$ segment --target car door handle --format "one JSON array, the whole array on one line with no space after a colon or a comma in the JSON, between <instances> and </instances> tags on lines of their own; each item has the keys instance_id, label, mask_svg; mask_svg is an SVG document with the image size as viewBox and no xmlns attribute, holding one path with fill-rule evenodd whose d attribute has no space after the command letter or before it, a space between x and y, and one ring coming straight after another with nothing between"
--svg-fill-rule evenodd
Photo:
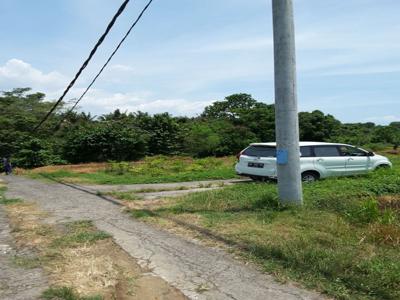
<instances>
[{"instance_id":1,"label":"car door handle","mask_svg":"<svg viewBox=\"0 0 400 300\"><path fill-rule=\"evenodd\" d=\"M321 162L325 160L322 159L317 159L317 162Z\"/></svg>"},{"instance_id":2,"label":"car door handle","mask_svg":"<svg viewBox=\"0 0 400 300\"><path fill-rule=\"evenodd\" d=\"M348 158L348 162L349 161L355 160L352 158Z\"/></svg>"}]
</instances>

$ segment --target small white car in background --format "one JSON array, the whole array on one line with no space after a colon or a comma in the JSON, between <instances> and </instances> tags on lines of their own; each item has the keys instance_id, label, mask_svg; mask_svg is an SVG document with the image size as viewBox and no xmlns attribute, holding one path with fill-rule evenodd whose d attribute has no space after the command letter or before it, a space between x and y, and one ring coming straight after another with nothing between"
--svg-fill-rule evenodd
<instances>
[{"instance_id":1,"label":"small white car in background","mask_svg":"<svg viewBox=\"0 0 400 300\"><path fill-rule=\"evenodd\" d=\"M300 142L300 163L302 180L310 182L323 178L334 176L341 176L362 174L383 167L391 167L392 165L388 158L350 145L343 144L316 142ZM277 178L276 167L276 143L253 143L238 154L238 161L235 167L236 172L238 175L250 177L254 180L262 180L266 178Z\"/></svg>"}]
</instances>

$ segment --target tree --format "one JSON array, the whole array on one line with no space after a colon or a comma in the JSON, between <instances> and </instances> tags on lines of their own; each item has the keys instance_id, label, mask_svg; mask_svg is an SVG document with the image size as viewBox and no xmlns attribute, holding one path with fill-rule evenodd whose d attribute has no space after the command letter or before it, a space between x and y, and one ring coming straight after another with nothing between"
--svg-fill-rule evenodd
<instances>
[{"instance_id":1,"label":"tree","mask_svg":"<svg viewBox=\"0 0 400 300\"><path fill-rule=\"evenodd\" d=\"M55 154L51 148L48 142L34 138L24 142L20 150L15 154L13 163L18 166L24 168L34 168L43 166L48 165L59 164L63 164L68 163L64 160L62 160L60 156Z\"/></svg>"},{"instance_id":2,"label":"tree","mask_svg":"<svg viewBox=\"0 0 400 300\"><path fill-rule=\"evenodd\" d=\"M218 101L209 106L207 106L201 116L202 118L218 120L228 120L232 125L248 128L255 135L254 137L255 141L275 141L275 114L274 105L269 105L258 101L252 98L252 96L248 94L234 94L227 97L222 101Z\"/></svg>"},{"instance_id":3,"label":"tree","mask_svg":"<svg viewBox=\"0 0 400 300\"><path fill-rule=\"evenodd\" d=\"M254 107L258 102L254 99L253 99L251 95L247 94L234 94L227 97L222 101L216 101L211 105L206 107L203 112L201 116L205 118L210 118L219 119L223 118L233 120L239 118L239 112L244 110L248 110Z\"/></svg>"},{"instance_id":4,"label":"tree","mask_svg":"<svg viewBox=\"0 0 400 300\"><path fill-rule=\"evenodd\" d=\"M54 103L49 101L44 101L45 97L44 93L29 93L31 88L19 88L9 91L1 92L0 101L0 156L13 156L27 145L26 141L30 140L33 136L32 130L44 116ZM35 137L41 139L49 139L49 136L52 136L54 127L61 120L57 114L60 110L57 110L55 115L46 122L42 128L38 132L34 133Z\"/></svg>"},{"instance_id":5,"label":"tree","mask_svg":"<svg viewBox=\"0 0 400 300\"><path fill-rule=\"evenodd\" d=\"M212 156L216 155L216 150L220 142L220 138L218 134L210 127L208 123L204 122L192 122L188 127L187 134L185 138L185 152L193 156L197 157L201 157Z\"/></svg>"},{"instance_id":6,"label":"tree","mask_svg":"<svg viewBox=\"0 0 400 300\"><path fill-rule=\"evenodd\" d=\"M393 123L388 126L377 126L374 132L374 133L372 141L376 143L387 143L392 144L394 149L396 150L400 144L400 128L396 126L398 125Z\"/></svg>"},{"instance_id":7,"label":"tree","mask_svg":"<svg viewBox=\"0 0 400 300\"><path fill-rule=\"evenodd\" d=\"M148 154L152 155L161 154L167 155L170 154L178 154L182 150L183 144L183 134L182 127L179 125L178 120L167 113L157 114L151 116L146 113L139 112L133 115L134 119L134 125L146 132L148 136Z\"/></svg>"},{"instance_id":8,"label":"tree","mask_svg":"<svg viewBox=\"0 0 400 300\"><path fill-rule=\"evenodd\" d=\"M268 142L275 141L275 106L266 104L265 103L257 102L252 108L248 109L242 109L238 111L239 119L235 123L240 126L248 128L251 132L255 134L255 138L254 142L258 141L263 142Z\"/></svg>"},{"instance_id":9,"label":"tree","mask_svg":"<svg viewBox=\"0 0 400 300\"><path fill-rule=\"evenodd\" d=\"M310 113L308 112L299 112L300 140L305 141L328 141L334 134L336 130L340 127L341 123L337 120L331 115L326 115L318 110L316 110Z\"/></svg>"},{"instance_id":10,"label":"tree","mask_svg":"<svg viewBox=\"0 0 400 300\"><path fill-rule=\"evenodd\" d=\"M236 125L236 126L226 121L223 120L214 122L211 126L218 136L219 138L219 142L215 150L215 156L223 156L232 155L236 154L245 148L251 143L257 141L256 135L248 128L244 126Z\"/></svg>"},{"instance_id":11,"label":"tree","mask_svg":"<svg viewBox=\"0 0 400 300\"><path fill-rule=\"evenodd\" d=\"M136 160L142 158L145 154L147 150L147 140L148 136L142 131L136 128L128 128L125 124L118 122L110 122L104 123L98 122L85 127L76 127L67 138L64 148L64 156L71 162L77 163L84 162L92 162L112 160L122 161L127 160Z\"/></svg>"}]
</instances>

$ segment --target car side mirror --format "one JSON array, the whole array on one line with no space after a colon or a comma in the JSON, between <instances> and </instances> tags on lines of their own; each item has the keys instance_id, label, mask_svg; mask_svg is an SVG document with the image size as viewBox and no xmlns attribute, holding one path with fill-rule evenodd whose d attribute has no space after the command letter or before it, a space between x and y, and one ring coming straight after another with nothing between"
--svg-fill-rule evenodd
<instances>
[{"instance_id":1,"label":"car side mirror","mask_svg":"<svg viewBox=\"0 0 400 300\"><path fill-rule=\"evenodd\" d=\"M374 156L375 154L371 151L370 150L367 154L367 156Z\"/></svg>"}]
</instances>

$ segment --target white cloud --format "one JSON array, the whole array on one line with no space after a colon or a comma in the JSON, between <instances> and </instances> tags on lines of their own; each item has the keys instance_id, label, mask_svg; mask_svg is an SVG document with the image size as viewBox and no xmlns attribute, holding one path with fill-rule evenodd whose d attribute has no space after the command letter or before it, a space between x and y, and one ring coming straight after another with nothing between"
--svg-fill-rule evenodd
<instances>
[{"instance_id":1,"label":"white cloud","mask_svg":"<svg viewBox=\"0 0 400 300\"><path fill-rule=\"evenodd\" d=\"M388 124L392 122L400 122L400 115L383 115L385 116L380 116L370 117L363 120L366 122L372 122L380 124Z\"/></svg>"},{"instance_id":2,"label":"white cloud","mask_svg":"<svg viewBox=\"0 0 400 300\"><path fill-rule=\"evenodd\" d=\"M152 92L146 91L118 93L113 93L100 89L92 89L80 103L82 110L98 115L110 112L118 108L123 111L127 110L130 112L141 111L153 114L158 113L168 112L174 115L183 115L192 116L201 112L205 106L210 104L212 101L192 101L184 99L155 98ZM4 66L0 66L0 90L6 90L18 87L30 87L35 91L45 92L48 99L55 99L59 97L68 83L67 77L56 71L45 73L31 66L30 64L18 59L10 59ZM74 87L67 95L66 99L76 99L82 94L85 88L81 87ZM113 65L112 70L128 72L134 69L126 65Z\"/></svg>"},{"instance_id":3,"label":"white cloud","mask_svg":"<svg viewBox=\"0 0 400 300\"><path fill-rule=\"evenodd\" d=\"M176 115L194 116L202 112L203 108L213 102L211 101L192 101L185 99L154 99L151 93L147 92L135 93L110 93L103 90L95 89L88 93L87 97L85 97L81 104L81 109L84 111L88 111L98 115L114 111L115 109L119 109L122 111L134 112L138 111L147 112L151 114L167 112Z\"/></svg>"},{"instance_id":4,"label":"white cloud","mask_svg":"<svg viewBox=\"0 0 400 300\"><path fill-rule=\"evenodd\" d=\"M45 92L49 91L65 86L67 81L66 77L58 72L54 71L47 73L45 73L33 67L29 64L21 60L13 58L6 62L4 66L0 66L0 87L2 90L9 89L17 87L30 87L36 90L40 90Z\"/></svg>"}]
</instances>

